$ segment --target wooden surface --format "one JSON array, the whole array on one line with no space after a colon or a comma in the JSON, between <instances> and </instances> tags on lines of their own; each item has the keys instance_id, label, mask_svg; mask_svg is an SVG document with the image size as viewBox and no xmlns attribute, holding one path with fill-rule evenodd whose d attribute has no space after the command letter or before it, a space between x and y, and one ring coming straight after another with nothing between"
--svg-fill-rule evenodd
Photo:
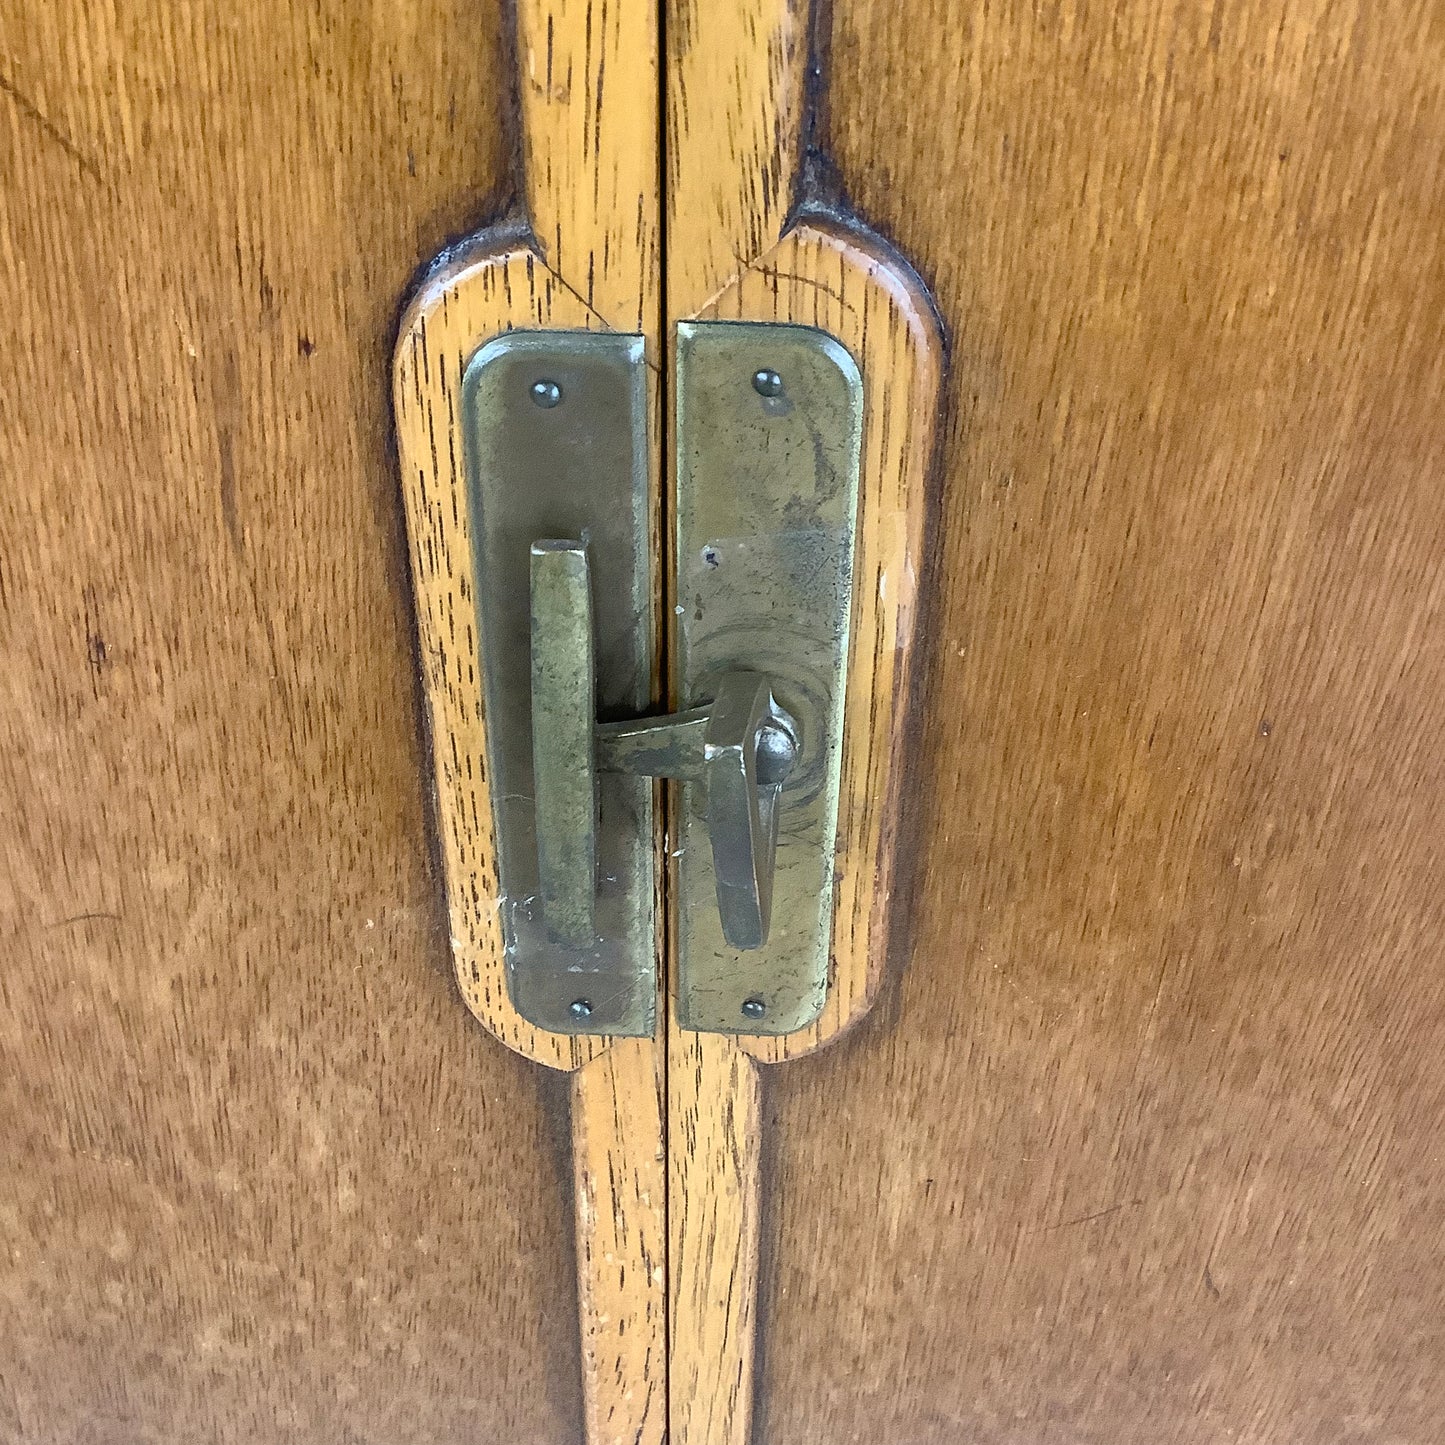
<instances>
[{"instance_id":1,"label":"wooden surface","mask_svg":"<svg viewBox=\"0 0 1445 1445\"><path fill-rule=\"evenodd\" d=\"M673 1177L674 1208L726 1204L740 1259L761 1231L759 1445L1431 1442L1442 1414L1442 1106L1442 565L1445 33L1426 6L1167 4L1021 11L837 0L829 15L824 130L852 198L925 272L954 338L950 431L923 598L929 667L910 820L915 863L890 939L897 976L866 1023L816 1058L757 1073L734 1045L675 1057L673 1123L709 1132L674 1168L716 1159L710 1196ZM427 850L423 756L384 396L394 302L417 263L494 211L508 191L498 14L467 4L299 13L279 5L93 14L68 0L0 21L0 353L17 359L0 411L0 613L12 642L0 702L4 984L0 1435L22 1441L577 1439L582 1431L558 1089L467 1021L446 975L447 928ZM699 309L767 248L801 142L799 20L746 29L760 130L715 151L767 159L757 193L708 201L733 239L677 282L676 309ZM579 1207L603 1216L605 1130L632 1119L608 1054L572 1075ZM746 1437L746 1389L672 1405L694 1437ZM594 1314L620 1275L579 1237ZM676 62L705 67L709 49L669 23ZM617 1424L594 1389L589 1425ZM584 1333L594 1380L610 1356Z\"/></svg>"},{"instance_id":2,"label":"wooden surface","mask_svg":"<svg viewBox=\"0 0 1445 1445\"><path fill-rule=\"evenodd\" d=\"M826 116L845 187L932 284L953 338L950 421L925 618L929 668L914 790L916 861L893 957L902 972L858 1031L811 1059L766 1072L760 1441L970 1445L1419 1445L1438 1438L1445 1407L1445 1165L1438 1138L1445 1098L1445 831L1442 827L1445 559L1445 238L1445 32L1433 7L1183 3L976 9L836 0Z\"/></svg>"},{"instance_id":3,"label":"wooden surface","mask_svg":"<svg viewBox=\"0 0 1445 1445\"><path fill-rule=\"evenodd\" d=\"M863 435L854 572L854 597L835 869L835 906L827 1003L817 1023L783 1038L704 1038L674 1029L669 1048L670 1249L672 1434L675 1445L747 1445L751 1427L759 1226L758 1169L764 1143L758 1106L759 1082L754 1064L799 1058L839 1036L866 1012L877 992L892 924L892 900L907 742L918 574L922 561L928 462L931 456L942 347L927 299L909 272L882 247L839 226L815 221L799 226L756 261L702 313L706 319L784 321L818 326L843 341L858 362L864 379Z\"/></svg>"},{"instance_id":4,"label":"wooden surface","mask_svg":"<svg viewBox=\"0 0 1445 1445\"><path fill-rule=\"evenodd\" d=\"M541 254L551 268L612 330L647 334L651 348L656 346L661 272L661 221L659 127L660 46L656 0L517 0L518 85L526 215Z\"/></svg>"},{"instance_id":5,"label":"wooden surface","mask_svg":"<svg viewBox=\"0 0 1445 1445\"><path fill-rule=\"evenodd\" d=\"M909 705L914 683L918 600L943 347L928 297L905 263L877 241L836 222L812 219L796 226L705 309L705 319L779 321L816 326L843 342L860 366L864 397L852 610L834 877L835 891L828 996L817 1022L788 1036L741 1039L750 1055L766 1063L798 1058L832 1040L862 1017L877 994L892 928L894 885L908 759L914 737Z\"/></svg>"},{"instance_id":6,"label":"wooden surface","mask_svg":"<svg viewBox=\"0 0 1445 1445\"><path fill-rule=\"evenodd\" d=\"M661 1445L667 1430L666 1164L664 1123L665 1003L653 1038L617 1040L552 1034L529 1023L513 1007L507 987L479 664L472 521L460 403L464 368L483 343L512 328L623 330L644 335L647 362L657 587L661 586L660 228L657 14L648 3L594 9L590 3L523 0L516 13L516 47L524 215L457 248L418 289L401 320L393 379L401 490L405 500L420 653L455 967L466 1005L508 1047L551 1068L570 1070L574 1220L585 1445Z\"/></svg>"},{"instance_id":7,"label":"wooden surface","mask_svg":"<svg viewBox=\"0 0 1445 1445\"><path fill-rule=\"evenodd\" d=\"M509 187L498 108L499 14L491 4L414 3L365 11L276 4L94 8L66 1L8 8L0 22L0 336L0 609L7 646L0 702L0 927L5 937L0 1084L0 1438L39 1445L171 1445L175 1442L578 1440L581 1428L562 1091L485 1035L457 1002L429 836L413 637L386 397L397 302L416 266L497 204Z\"/></svg>"},{"instance_id":8,"label":"wooden surface","mask_svg":"<svg viewBox=\"0 0 1445 1445\"><path fill-rule=\"evenodd\" d=\"M658 272L661 205L655 126L641 139L634 115L620 116L621 101L656 94L655 28L639 29L638 11L626 5L595 15L590 5L526 0L517 14L517 57L524 191L529 211L456 247L416 290L401 319L394 363L393 391L402 492L406 507L421 660L446 871L452 942L459 984L471 1010L509 1047L554 1068L575 1069L609 1047L605 1038L554 1034L531 1025L516 1012L508 995L486 756L485 714L480 687L473 556L461 413L462 378L468 361L485 342L512 328L641 331L651 367L648 390L654 485L659 491L660 403L656 381L659 349ZM662 523L660 504L655 519L660 554Z\"/></svg>"},{"instance_id":9,"label":"wooden surface","mask_svg":"<svg viewBox=\"0 0 1445 1445\"><path fill-rule=\"evenodd\" d=\"M811 0L664 0L665 201L667 216L667 305L671 319L694 317L778 239L793 203L804 139L805 75Z\"/></svg>"},{"instance_id":10,"label":"wooden surface","mask_svg":"<svg viewBox=\"0 0 1445 1445\"><path fill-rule=\"evenodd\" d=\"M667 1160L664 1127L665 1088L663 1047L652 1039L617 1039L607 1051L572 1074L572 1126L579 1308L586 1434L585 1445L663 1445L667 1438L668 1381L667 1296Z\"/></svg>"},{"instance_id":11,"label":"wooden surface","mask_svg":"<svg viewBox=\"0 0 1445 1445\"><path fill-rule=\"evenodd\" d=\"M806 126L804 64L810 7L792 0L713 6L671 0L665 23L668 327L685 318L801 323L818 327L842 341L861 368L864 398L854 585L835 876L835 906L827 1002L816 1024L783 1038L706 1038L673 1028L669 1044L669 1253L671 1438L675 1445L749 1445L753 1431L763 1131L757 1063L799 1058L836 1038L865 1014L876 994L888 945L914 672L915 621L943 345L927 294L905 263L876 238L862 235L840 218L809 218L782 235L798 191Z\"/></svg>"},{"instance_id":12,"label":"wooden surface","mask_svg":"<svg viewBox=\"0 0 1445 1445\"><path fill-rule=\"evenodd\" d=\"M756 0L724 5L668 0L664 16L668 327L687 319L798 323L820 328L847 346L863 376L864 408L849 666L838 831L835 914L827 1003L817 1024L785 1038L761 1037L744 1041L752 1056L769 1063L800 1056L837 1036L867 1010L876 992L888 943L903 764L909 750L908 705L914 683L914 638L944 342L927 292L908 264L879 237L861 232L844 213L789 215L802 196L803 155L811 124L804 81L812 7L804 0Z\"/></svg>"},{"instance_id":13,"label":"wooden surface","mask_svg":"<svg viewBox=\"0 0 1445 1445\"><path fill-rule=\"evenodd\" d=\"M401 490L406 508L422 680L431 744L437 820L444 860L451 943L459 987L468 1007L506 1046L549 1067L571 1070L604 1053L610 1041L597 1036L569 1036L542 1030L519 1015L508 994L479 662L474 569L461 411L462 379L468 361L486 341L511 328L606 329L598 317L516 235L504 231L495 242L483 234L422 285L403 317L396 352L393 389Z\"/></svg>"},{"instance_id":14,"label":"wooden surface","mask_svg":"<svg viewBox=\"0 0 1445 1445\"><path fill-rule=\"evenodd\" d=\"M668 1053L670 1445L750 1445L755 1391L756 1319L761 1202L759 1193L762 1132L759 1067L731 1037L684 1032L674 1026Z\"/></svg>"},{"instance_id":15,"label":"wooden surface","mask_svg":"<svg viewBox=\"0 0 1445 1445\"><path fill-rule=\"evenodd\" d=\"M817 1023L786 1038L703 1038L672 1026L668 1050L670 1437L675 1445L749 1445L753 1428L760 1223L759 1170L764 1146L757 1061L775 1062L809 1053L857 1022L875 997L889 940L920 571L942 345L928 299L912 273L882 244L836 221L811 220L782 235L798 191L806 124L805 65L810 6L793 0L758 0L718 7L673 0L667 11L665 83L669 330L681 318L797 322L826 330L848 348L863 375L864 406L850 663L845 720L828 1001Z\"/></svg>"}]
</instances>

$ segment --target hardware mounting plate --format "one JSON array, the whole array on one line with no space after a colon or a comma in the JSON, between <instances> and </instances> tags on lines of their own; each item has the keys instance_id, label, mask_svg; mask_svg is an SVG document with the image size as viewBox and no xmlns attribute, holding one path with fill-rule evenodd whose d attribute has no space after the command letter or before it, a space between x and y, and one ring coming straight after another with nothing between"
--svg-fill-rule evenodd
<instances>
[{"instance_id":1,"label":"hardware mounting plate","mask_svg":"<svg viewBox=\"0 0 1445 1445\"><path fill-rule=\"evenodd\" d=\"M677 326L675 676L680 708L710 698L711 680L732 670L762 673L801 731L800 760L782 787L770 931L761 949L731 949L722 937L700 783L683 784L677 842L678 1013L681 1026L698 1031L785 1035L816 1020L828 988L863 401L860 369L840 342L814 327L775 323L697 322Z\"/></svg>"},{"instance_id":2,"label":"hardware mounting plate","mask_svg":"<svg viewBox=\"0 0 1445 1445\"><path fill-rule=\"evenodd\" d=\"M572 947L548 935L539 907L531 719L530 550L538 538L578 537L588 541L595 568L597 706L603 719L645 712L651 700L655 638L644 356L642 337L601 332L517 330L488 342L469 361L463 379L464 434L477 584L478 644L508 987L513 1004L526 1020L556 1033L646 1036L654 1029L656 989L653 786L650 780L608 774L598 780L596 937L590 947Z\"/></svg>"}]
</instances>

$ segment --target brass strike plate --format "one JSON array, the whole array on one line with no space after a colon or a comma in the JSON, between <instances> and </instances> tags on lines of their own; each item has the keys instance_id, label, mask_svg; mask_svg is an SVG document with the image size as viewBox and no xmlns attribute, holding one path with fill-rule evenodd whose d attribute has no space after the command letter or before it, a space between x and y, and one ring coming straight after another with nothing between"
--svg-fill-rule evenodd
<instances>
[{"instance_id":1,"label":"brass strike plate","mask_svg":"<svg viewBox=\"0 0 1445 1445\"><path fill-rule=\"evenodd\" d=\"M677 332L676 533L676 679L683 708L715 695L717 678L737 670L766 675L779 705L798 723L799 758L781 788L770 929L761 948L735 950L722 937L702 784L683 783L677 865L678 1011L683 1028L724 1033L786 1034L814 1022L824 1005L828 983L863 400L860 370L843 345L822 331L794 324L682 323Z\"/></svg>"}]
</instances>

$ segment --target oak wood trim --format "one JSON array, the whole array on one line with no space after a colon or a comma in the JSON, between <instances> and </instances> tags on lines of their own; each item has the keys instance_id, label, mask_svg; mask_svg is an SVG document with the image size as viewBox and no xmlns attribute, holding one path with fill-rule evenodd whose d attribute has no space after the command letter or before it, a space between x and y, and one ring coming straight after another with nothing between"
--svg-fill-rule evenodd
<instances>
[{"instance_id":1,"label":"oak wood trim","mask_svg":"<svg viewBox=\"0 0 1445 1445\"><path fill-rule=\"evenodd\" d=\"M518 1015L507 992L491 803L488 793L469 510L460 411L462 374L475 351L494 336L518 327L641 332L648 361L650 476L660 479L660 407L658 386L660 229L657 106L657 14L651 0L607 6L579 0L521 0L517 12L518 85L527 226L493 231L468 245L425 282L403 316L394 372L395 410L453 948L458 985L469 1009L509 1048L547 1067L572 1072L572 1129L579 1316L587 1445L661 1445L666 1433L665 1157L662 1088L666 1035L640 1040L561 1036L537 1028ZM654 494L651 556L661 553L661 498Z\"/></svg>"},{"instance_id":2,"label":"oak wood trim","mask_svg":"<svg viewBox=\"0 0 1445 1445\"><path fill-rule=\"evenodd\" d=\"M570 1071L603 1053L606 1038L558 1035L538 1028L517 1014L507 991L485 739L477 629L472 600L476 594L463 456L462 379L469 358L490 338L516 327L605 329L597 316L524 244L514 240L492 250L482 241L437 273L418 293L403 320L394 369L394 405L415 599L423 688L428 710L452 949L459 988L469 1009L509 1048L547 1066Z\"/></svg>"},{"instance_id":3,"label":"oak wood trim","mask_svg":"<svg viewBox=\"0 0 1445 1445\"><path fill-rule=\"evenodd\" d=\"M658 0L518 0L517 43L525 208L540 256L608 327L645 336L654 359L658 331L661 255L659 86L660 78Z\"/></svg>"},{"instance_id":4,"label":"oak wood trim","mask_svg":"<svg viewBox=\"0 0 1445 1445\"><path fill-rule=\"evenodd\" d=\"M670 1445L749 1445L753 1412L760 1199L761 1093L758 1066L733 1038L683 1031L674 1026L669 1043L668 1100L669 1128L669 1353Z\"/></svg>"},{"instance_id":5,"label":"oak wood trim","mask_svg":"<svg viewBox=\"0 0 1445 1445\"><path fill-rule=\"evenodd\" d=\"M914 665L915 620L943 353L942 337L927 296L915 275L874 238L833 219L800 224L723 291L698 318L790 322L817 326L841 340L859 363L865 392L852 621L836 861L836 895L827 1003L816 1024L788 1036L728 1039L673 1030L669 1043L670 1255L672 1438L681 1445L746 1445L751 1423L759 1226L760 1081L756 1065L800 1058L836 1038L861 1017L876 996L887 955Z\"/></svg>"},{"instance_id":6,"label":"oak wood trim","mask_svg":"<svg viewBox=\"0 0 1445 1445\"><path fill-rule=\"evenodd\" d=\"M575 1209L587 1445L661 1445L666 1438L668 1364L666 1319L667 1183L663 1128L664 1087L662 1050L649 1039L617 1039L604 1053L573 1073L571 1110L576 1201Z\"/></svg>"},{"instance_id":7,"label":"oak wood trim","mask_svg":"<svg viewBox=\"0 0 1445 1445\"><path fill-rule=\"evenodd\" d=\"M915 630L943 350L936 316L918 277L877 239L834 220L802 223L706 308L701 319L783 321L816 326L839 339L853 354L863 376L864 403L852 615L835 870L835 901L828 994L823 1012L813 1026L785 1036L747 1038L743 1046L762 1063L801 1057L837 1037L867 1011L882 979L892 922L893 889L915 667Z\"/></svg>"},{"instance_id":8,"label":"oak wood trim","mask_svg":"<svg viewBox=\"0 0 1445 1445\"><path fill-rule=\"evenodd\" d=\"M671 320L694 317L778 240L793 204L802 153L811 0L667 0L665 15L667 282L668 309Z\"/></svg>"}]
</instances>

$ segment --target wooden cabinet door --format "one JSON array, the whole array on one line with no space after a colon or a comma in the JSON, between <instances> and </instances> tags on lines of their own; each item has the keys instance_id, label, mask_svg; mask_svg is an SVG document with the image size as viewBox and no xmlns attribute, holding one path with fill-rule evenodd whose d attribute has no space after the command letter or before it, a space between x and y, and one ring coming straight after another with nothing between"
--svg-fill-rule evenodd
<instances>
[{"instance_id":1,"label":"wooden cabinet door","mask_svg":"<svg viewBox=\"0 0 1445 1445\"><path fill-rule=\"evenodd\" d=\"M827 81L819 136L852 203L911 257L932 289L952 342L926 604L926 682L916 724L913 867L885 997L856 1033L813 1059L768 1074L758 1439L774 1445L875 1441L899 1445L1197 1445L1225 1441L1417 1445L1438 1438L1445 1399L1445 1166L1438 1140L1445 1103L1445 766L1445 236L1445 24L1432 5L1154 3L1003 6L837 0L821 26Z\"/></svg>"},{"instance_id":2,"label":"wooden cabinet door","mask_svg":"<svg viewBox=\"0 0 1445 1445\"><path fill-rule=\"evenodd\" d=\"M420 710L386 380L397 307L416 267L506 194L502 17L496 4L143 4L112 7L63 0L6 6L0 31L0 607L6 656L0 694L0 919L5 959L0 995L0 1440L38 1445L577 1439L580 1432L565 1133L558 1091L480 1032L456 1003L427 811Z\"/></svg>"},{"instance_id":3,"label":"wooden cabinet door","mask_svg":"<svg viewBox=\"0 0 1445 1445\"><path fill-rule=\"evenodd\" d=\"M1445 689L1445 27L1429 5L1136 0L1105 6L774 0L474 3L93 5L55 0L0 17L0 548L3 981L0 985L0 1440L57 1444L510 1440L522 1445L1215 1445L1429 1445L1445 1412L1445 1263L1442 693ZM849 235L864 269L896 250L888 325L920 338L917 398L874 426L938 432L908 609L912 671L880 671L905 770L888 855L889 925L858 986L867 1017L805 1058L669 1029L626 1049L553 1047L571 1082L489 1039L458 1000L427 708L397 456L437 435L388 407L389 361L424 264L500 219L538 318L645 334L661 420L668 337L679 319L788 303L876 359L879 317L807 237Z\"/></svg>"}]
</instances>

